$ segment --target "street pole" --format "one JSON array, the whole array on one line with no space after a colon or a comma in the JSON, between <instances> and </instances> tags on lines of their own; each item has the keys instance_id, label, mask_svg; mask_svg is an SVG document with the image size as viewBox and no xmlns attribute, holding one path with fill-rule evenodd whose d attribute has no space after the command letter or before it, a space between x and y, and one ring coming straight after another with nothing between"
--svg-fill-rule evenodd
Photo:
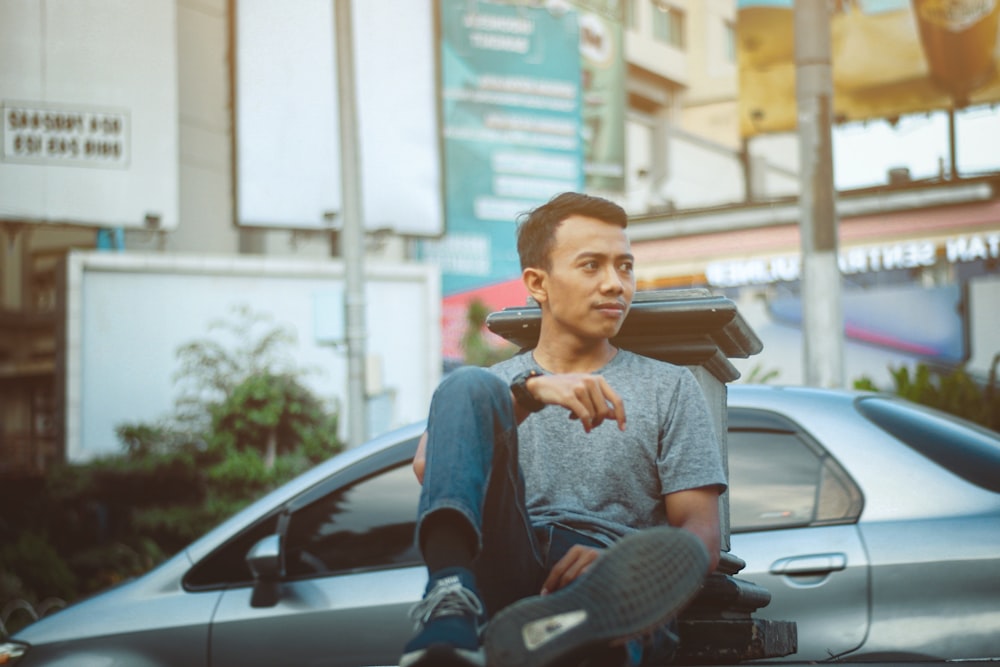
<instances>
[{"instance_id":1,"label":"street pole","mask_svg":"<svg viewBox=\"0 0 1000 667\"><path fill-rule=\"evenodd\" d=\"M800 219L802 266L801 279L802 287L804 383L809 386L840 387L844 385L843 360L843 320L841 300L841 278L838 263L838 225L833 177L832 132L833 101L830 0L795 0L794 15L797 117L800 164Z\"/></svg>"},{"instance_id":2,"label":"street pole","mask_svg":"<svg viewBox=\"0 0 1000 667\"><path fill-rule=\"evenodd\" d=\"M333 0L335 13L335 32L342 192L343 204L340 246L345 269L344 319L348 366L347 401L348 431L348 447L361 445L367 438L367 427L365 356L364 237L364 219L362 215L355 84L351 0Z\"/></svg>"}]
</instances>

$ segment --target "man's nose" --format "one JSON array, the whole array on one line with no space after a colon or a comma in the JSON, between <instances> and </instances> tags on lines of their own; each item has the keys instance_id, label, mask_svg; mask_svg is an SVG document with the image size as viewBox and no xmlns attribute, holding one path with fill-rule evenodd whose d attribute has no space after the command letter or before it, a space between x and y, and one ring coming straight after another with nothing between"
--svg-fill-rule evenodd
<instances>
[{"instance_id":1,"label":"man's nose","mask_svg":"<svg viewBox=\"0 0 1000 667\"><path fill-rule=\"evenodd\" d=\"M605 293L619 294L624 291L624 286L621 277L615 269L615 267L609 267L604 273L601 288Z\"/></svg>"}]
</instances>

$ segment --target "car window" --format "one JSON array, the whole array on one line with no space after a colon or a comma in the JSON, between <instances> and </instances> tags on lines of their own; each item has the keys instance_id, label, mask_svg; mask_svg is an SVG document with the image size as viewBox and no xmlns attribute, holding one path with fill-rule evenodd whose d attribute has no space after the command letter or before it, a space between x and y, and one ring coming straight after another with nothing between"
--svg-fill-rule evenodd
<instances>
[{"instance_id":1,"label":"car window","mask_svg":"<svg viewBox=\"0 0 1000 667\"><path fill-rule=\"evenodd\" d=\"M856 521L862 505L860 491L835 460L805 432L793 422L773 413L757 410L731 410L728 437L730 494L730 523L732 532L743 532Z\"/></svg>"},{"instance_id":2,"label":"car window","mask_svg":"<svg viewBox=\"0 0 1000 667\"><path fill-rule=\"evenodd\" d=\"M289 577L309 576L362 569L420 564L422 560L413 540L420 487L408 463L378 473L327 495L295 511L290 518L285 542L286 572Z\"/></svg>"},{"instance_id":3,"label":"car window","mask_svg":"<svg viewBox=\"0 0 1000 667\"><path fill-rule=\"evenodd\" d=\"M1000 493L1000 435L996 432L937 410L887 397L873 396L858 399L856 405L859 412L875 424L915 450L949 471L982 488Z\"/></svg>"},{"instance_id":4,"label":"car window","mask_svg":"<svg viewBox=\"0 0 1000 667\"><path fill-rule=\"evenodd\" d=\"M272 514L239 535L227 544L203 559L188 572L184 579L184 587L189 590L203 590L234 585L250 585L253 581L253 576L246 561L246 554L252 546L265 537L276 532L278 524L277 514Z\"/></svg>"}]
</instances>

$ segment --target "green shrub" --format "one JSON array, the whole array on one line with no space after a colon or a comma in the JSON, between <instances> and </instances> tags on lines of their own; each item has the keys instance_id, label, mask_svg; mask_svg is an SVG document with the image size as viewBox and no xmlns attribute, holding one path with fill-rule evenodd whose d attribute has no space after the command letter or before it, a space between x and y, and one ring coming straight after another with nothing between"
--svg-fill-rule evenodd
<instances>
[{"instance_id":1,"label":"green shrub","mask_svg":"<svg viewBox=\"0 0 1000 667\"><path fill-rule=\"evenodd\" d=\"M0 547L0 570L14 573L22 586L21 595L30 601L41 599L36 591L44 591L44 596L54 596L69 600L78 594L77 579L64 560L50 543L46 536L33 531L29 531L20 535L13 543Z\"/></svg>"},{"instance_id":2,"label":"green shrub","mask_svg":"<svg viewBox=\"0 0 1000 667\"><path fill-rule=\"evenodd\" d=\"M283 347L295 340L287 330L242 307L233 321L213 323L213 331L228 334L236 349L212 338L194 341L179 348L181 396L171 417L155 422L122 423L116 429L123 452L83 464L57 466L29 489L17 492L17 506L0 520L0 605L13 598L35 601L55 596L69 601L147 571L261 495L342 449L336 415L298 379L306 372L289 364Z\"/></svg>"},{"instance_id":3,"label":"green shrub","mask_svg":"<svg viewBox=\"0 0 1000 667\"><path fill-rule=\"evenodd\" d=\"M466 316L466 329L461 338L460 345L463 351L463 360L465 364L485 367L512 357L519 349L515 346L505 342L497 345L486 338L486 320L491 311L485 303L478 299L473 299L469 304Z\"/></svg>"},{"instance_id":4,"label":"green shrub","mask_svg":"<svg viewBox=\"0 0 1000 667\"><path fill-rule=\"evenodd\" d=\"M891 392L916 403L932 407L969 420L991 429L1000 431L1000 395L997 391L997 370L1000 363L1000 353L993 358L990 372L985 385L981 385L962 367L944 371L933 370L925 364L919 364L911 371L906 365L890 369L894 386ZM876 386L869 377L863 377L854 382L854 388L875 391L886 391Z\"/></svg>"}]
</instances>

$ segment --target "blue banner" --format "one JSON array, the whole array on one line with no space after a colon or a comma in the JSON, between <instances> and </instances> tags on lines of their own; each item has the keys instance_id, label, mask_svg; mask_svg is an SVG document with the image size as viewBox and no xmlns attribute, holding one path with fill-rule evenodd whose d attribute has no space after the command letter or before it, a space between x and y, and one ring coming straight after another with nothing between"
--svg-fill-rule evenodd
<instances>
[{"instance_id":1,"label":"blue banner","mask_svg":"<svg viewBox=\"0 0 1000 667\"><path fill-rule=\"evenodd\" d=\"M424 243L421 252L441 265L443 290L446 295L508 280L521 275L514 237L517 216L563 191L583 189L583 142L581 138L581 72L578 19L575 10L551 11L547 8L489 1L441 0L442 67L442 117L447 235L439 241Z\"/></svg>"}]
</instances>

